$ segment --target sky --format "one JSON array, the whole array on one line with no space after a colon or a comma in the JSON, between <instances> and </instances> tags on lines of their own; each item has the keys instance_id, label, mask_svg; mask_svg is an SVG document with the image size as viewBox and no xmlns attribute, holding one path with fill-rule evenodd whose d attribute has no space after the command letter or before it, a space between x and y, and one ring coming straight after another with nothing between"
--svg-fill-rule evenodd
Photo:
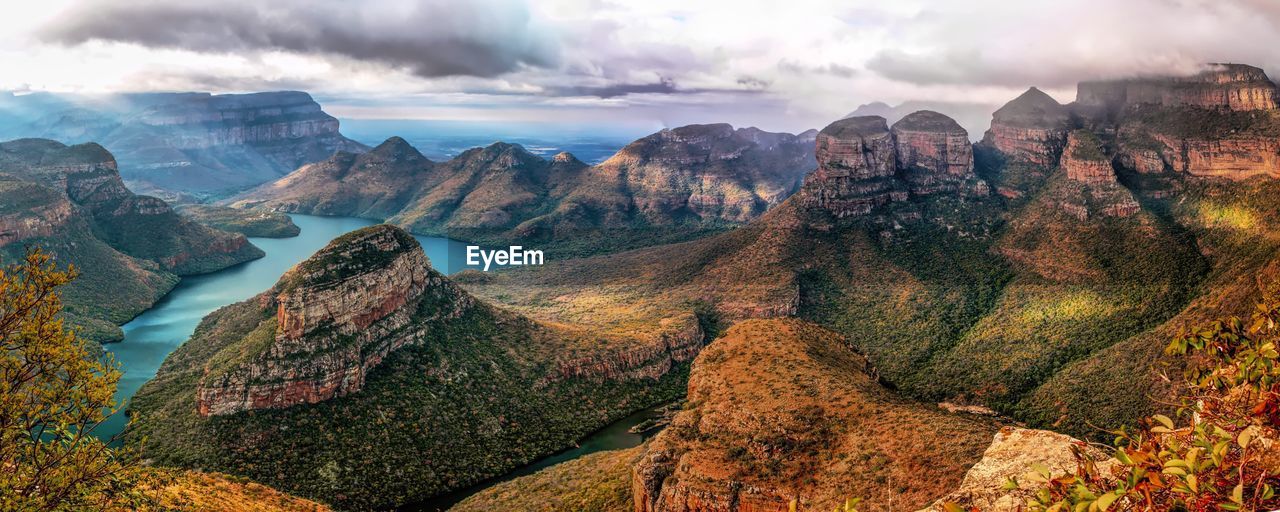
<instances>
[{"instance_id":1,"label":"sky","mask_svg":"<svg viewBox=\"0 0 1280 512\"><path fill-rule=\"evenodd\" d=\"M1280 1L1270 0L892 0L728 0L468 0L274 1L45 0L29 3L6 0L0 35L0 90L93 93L152 91L244 92L289 89L309 91L338 117L660 125L719 122L790 131L819 128L866 102L919 100L1000 105L1033 85L1069 102L1078 80L1193 72L1208 62L1244 62L1280 72Z\"/></svg>"}]
</instances>

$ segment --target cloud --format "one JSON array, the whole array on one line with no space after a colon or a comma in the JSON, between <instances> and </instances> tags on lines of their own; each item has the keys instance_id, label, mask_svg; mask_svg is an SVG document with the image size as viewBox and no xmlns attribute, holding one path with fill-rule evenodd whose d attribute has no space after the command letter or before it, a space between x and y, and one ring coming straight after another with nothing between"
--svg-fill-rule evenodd
<instances>
[{"instance_id":1,"label":"cloud","mask_svg":"<svg viewBox=\"0 0 1280 512\"><path fill-rule=\"evenodd\" d=\"M534 19L524 3L514 0L491 0L398 2L386 0L368 2L283 0L260 2L244 0L201 3L154 0L103 0L79 5L44 27L37 35L45 41L73 45L94 41L131 43L153 48L178 49L204 53L287 52L333 56L359 61L373 61L407 70L421 77L469 76L490 77L529 67L554 67L559 62L559 46L554 33Z\"/></svg>"}]
</instances>

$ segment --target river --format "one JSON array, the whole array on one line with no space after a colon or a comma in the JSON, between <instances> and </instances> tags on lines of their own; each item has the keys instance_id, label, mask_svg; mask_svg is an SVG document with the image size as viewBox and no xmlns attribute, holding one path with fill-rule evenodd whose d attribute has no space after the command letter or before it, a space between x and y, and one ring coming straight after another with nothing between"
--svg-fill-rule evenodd
<instances>
[{"instance_id":1,"label":"river","mask_svg":"<svg viewBox=\"0 0 1280 512\"><path fill-rule=\"evenodd\" d=\"M290 215L301 230L300 236L285 239L253 238L249 239L266 253L264 257L212 273L184 278L171 292L142 314L123 326L124 340L103 346L114 356L123 373L116 392L117 403L125 404L143 384L153 377L166 357L191 336L201 319L220 307L250 298L272 286L289 268L305 259L340 235L376 223L366 219ZM630 428L656 415L655 409L647 409L615 422L581 441L577 447L547 457L496 478L425 502L407 506L405 510L435 511L443 509L488 486L597 451L634 447L643 441L643 436L629 432ZM465 243L450 239L415 235L434 268L450 275L465 268ZM102 438L109 438L121 432L126 422L125 414L118 412L98 427L95 433Z\"/></svg>"}]
</instances>

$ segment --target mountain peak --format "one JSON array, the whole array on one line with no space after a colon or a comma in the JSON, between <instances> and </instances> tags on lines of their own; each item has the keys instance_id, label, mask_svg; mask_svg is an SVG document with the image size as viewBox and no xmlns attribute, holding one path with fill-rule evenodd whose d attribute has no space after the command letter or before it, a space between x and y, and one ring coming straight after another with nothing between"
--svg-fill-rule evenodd
<instances>
[{"instance_id":1,"label":"mountain peak","mask_svg":"<svg viewBox=\"0 0 1280 512\"><path fill-rule=\"evenodd\" d=\"M886 119L879 116L859 116L837 120L821 130L820 135L825 135L840 139L870 136L881 134L887 134L889 130Z\"/></svg>"},{"instance_id":2,"label":"mountain peak","mask_svg":"<svg viewBox=\"0 0 1280 512\"><path fill-rule=\"evenodd\" d=\"M292 268L281 279L277 287L283 293L302 287L328 287L356 275L383 270L395 260L406 253L421 252L420 244L408 233L399 227L387 224L381 224L357 230L336 238L309 258Z\"/></svg>"},{"instance_id":3,"label":"mountain peak","mask_svg":"<svg viewBox=\"0 0 1280 512\"><path fill-rule=\"evenodd\" d=\"M1057 126L1065 124L1068 120L1068 112L1066 108L1049 95L1035 87L1031 88L993 113L993 120L1005 124L1018 126L1039 127Z\"/></svg>"},{"instance_id":4,"label":"mountain peak","mask_svg":"<svg viewBox=\"0 0 1280 512\"><path fill-rule=\"evenodd\" d=\"M962 134L967 137L967 131L949 116L931 110L919 110L904 117L893 125L893 130L901 130L935 132Z\"/></svg>"},{"instance_id":5,"label":"mountain peak","mask_svg":"<svg viewBox=\"0 0 1280 512\"><path fill-rule=\"evenodd\" d=\"M427 159L421 153L404 139L398 136L392 136L368 152L369 154L391 159L401 160L412 159Z\"/></svg>"}]
</instances>

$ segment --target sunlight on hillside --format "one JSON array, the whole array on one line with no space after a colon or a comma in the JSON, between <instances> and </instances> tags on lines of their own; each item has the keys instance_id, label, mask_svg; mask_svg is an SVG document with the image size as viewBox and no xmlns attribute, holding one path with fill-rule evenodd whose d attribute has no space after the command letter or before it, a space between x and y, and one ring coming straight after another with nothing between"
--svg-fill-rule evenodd
<instances>
[{"instance_id":1,"label":"sunlight on hillside","mask_svg":"<svg viewBox=\"0 0 1280 512\"><path fill-rule=\"evenodd\" d=\"M1095 290L1082 289L1074 291L1060 297L1043 297L1044 300L1027 304L1018 315L1019 324L1034 325L1049 321L1066 321L1105 317L1116 313L1121 308L1115 302L1101 295Z\"/></svg>"},{"instance_id":2,"label":"sunlight on hillside","mask_svg":"<svg viewBox=\"0 0 1280 512\"><path fill-rule=\"evenodd\" d=\"M1249 209L1235 205L1225 205L1206 202L1200 204L1198 210L1200 220L1207 226L1218 227L1223 227L1238 231L1251 231L1257 228L1258 222L1256 215Z\"/></svg>"}]
</instances>

